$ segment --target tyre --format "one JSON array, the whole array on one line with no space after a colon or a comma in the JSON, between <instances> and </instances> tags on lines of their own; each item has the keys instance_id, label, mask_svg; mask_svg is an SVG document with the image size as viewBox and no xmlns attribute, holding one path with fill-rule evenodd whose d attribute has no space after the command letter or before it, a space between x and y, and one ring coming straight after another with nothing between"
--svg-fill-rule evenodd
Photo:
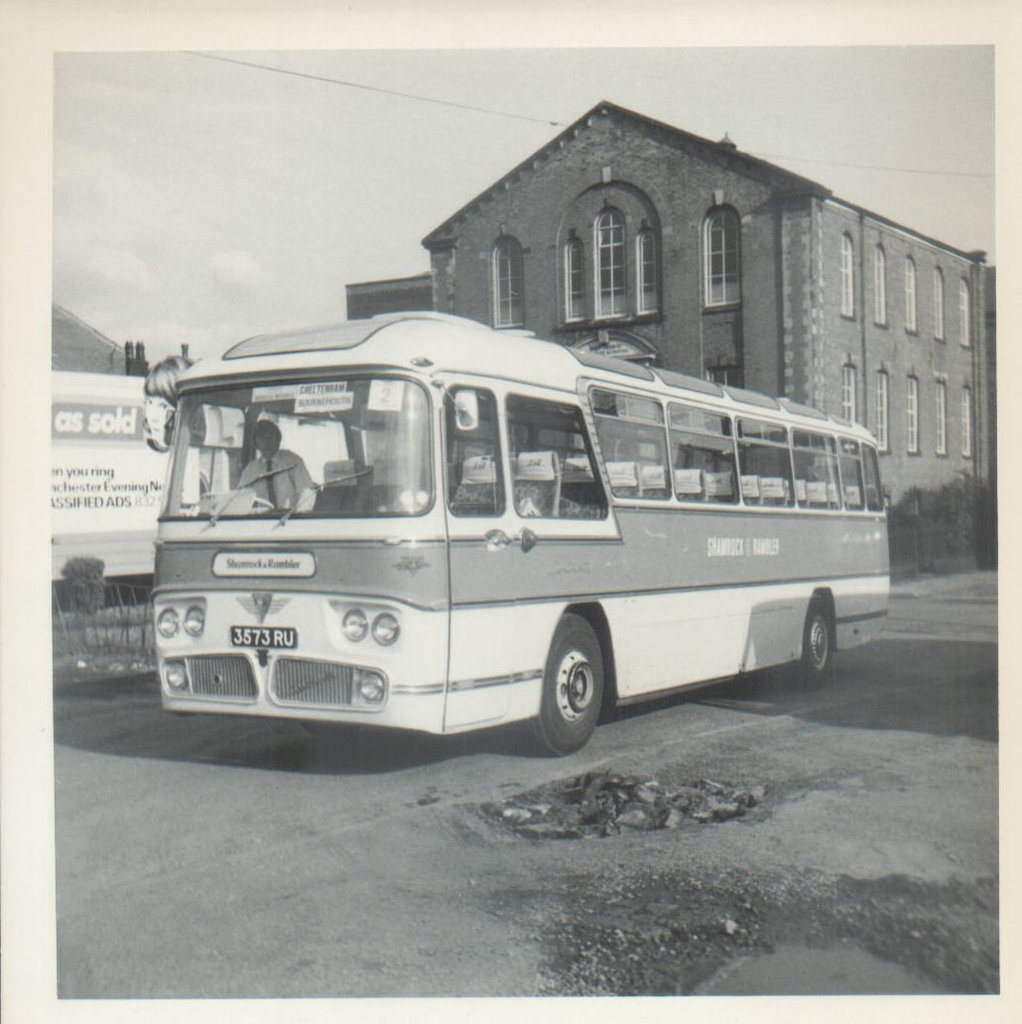
<instances>
[{"instance_id":1,"label":"tyre","mask_svg":"<svg viewBox=\"0 0 1022 1024\"><path fill-rule=\"evenodd\" d=\"M831 678L835 645L833 624L826 604L821 598L813 598L809 605L803 630L802 649L801 657L797 669L797 684L801 690L817 690Z\"/></svg>"},{"instance_id":2,"label":"tyre","mask_svg":"<svg viewBox=\"0 0 1022 1024\"><path fill-rule=\"evenodd\" d=\"M565 756L583 747L594 731L600 713L604 688L604 676L602 652L597 636L587 621L577 615L565 614L559 623L553 638L545 667L540 712L531 724L534 741L543 752L557 756Z\"/></svg>"}]
</instances>

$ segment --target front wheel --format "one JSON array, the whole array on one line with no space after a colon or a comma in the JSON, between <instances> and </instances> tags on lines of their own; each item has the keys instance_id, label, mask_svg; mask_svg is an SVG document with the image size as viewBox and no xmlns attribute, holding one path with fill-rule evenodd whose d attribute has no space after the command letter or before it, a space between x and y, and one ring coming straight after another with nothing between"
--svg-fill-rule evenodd
<instances>
[{"instance_id":1,"label":"front wheel","mask_svg":"<svg viewBox=\"0 0 1022 1024\"><path fill-rule=\"evenodd\" d=\"M583 747L594 731L600 712L603 697L604 683L602 651L595 632L586 620L577 615L566 614L559 623L552 642L545 667L540 713L532 723L533 736L542 750L557 756L565 756Z\"/></svg>"},{"instance_id":2,"label":"front wheel","mask_svg":"<svg viewBox=\"0 0 1022 1024\"><path fill-rule=\"evenodd\" d=\"M830 616L824 602L815 597L810 603L804 626L801 658L797 670L797 680L800 689L807 690L819 689L828 681L832 673L834 645L834 633Z\"/></svg>"}]
</instances>

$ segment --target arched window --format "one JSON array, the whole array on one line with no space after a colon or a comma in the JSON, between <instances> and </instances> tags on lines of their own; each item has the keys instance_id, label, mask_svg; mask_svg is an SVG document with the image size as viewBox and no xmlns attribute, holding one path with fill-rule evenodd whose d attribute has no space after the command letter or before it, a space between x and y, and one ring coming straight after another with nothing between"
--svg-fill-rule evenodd
<instances>
[{"instance_id":1,"label":"arched window","mask_svg":"<svg viewBox=\"0 0 1022 1024\"><path fill-rule=\"evenodd\" d=\"M656 237L652 229L644 226L637 235L636 243L637 312L641 314L657 312L659 307Z\"/></svg>"},{"instance_id":2,"label":"arched window","mask_svg":"<svg viewBox=\"0 0 1022 1024\"><path fill-rule=\"evenodd\" d=\"M886 296L886 256L884 248L878 244L875 249L874 268L875 273L874 294L874 320L876 324L882 325L887 323Z\"/></svg>"},{"instance_id":3,"label":"arched window","mask_svg":"<svg viewBox=\"0 0 1022 1024\"><path fill-rule=\"evenodd\" d=\"M945 304L944 293L944 279L940 267L935 267L934 272L934 337L943 341L945 334L945 317L944 308Z\"/></svg>"},{"instance_id":4,"label":"arched window","mask_svg":"<svg viewBox=\"0 0 1022 1024\"><path fill-rule=\"evenodd\" d=\"M857 422L857 368L852 364L845 364L842 368L842 417L851 422Z\"/></svg>"},{"instance_id":5,"label":"arched window","mask_svg":"<svg viewBox=\"0 0 1022 1024\"><path fill-rule=\"evenodd\" d=\"M704 301L706 306L717 306L740 302L739 222L737 213L732 208L722 207L710 212L704 224Z\"/></svg>"},{"instance_id":6,"label":"arched window","mask_svg":"<svg viewBox=\"0 0 1022 1024\"><path fill-rule=\"evenodd\" d=\"M625 237L625 225L623 215L615 209L607 209L597 217L595 224L596 282L596 318L624 316L626 312Z\"/></svg>"},{"instance_id":7,"label":"arched window","mask_svg":"<svg viewBox=\"0 0 1022 1024\"><path fill-rule=\"evenodd\" d=\"M852 240L850 234L842 234L841 247L841 315L851 318L854 314L854 253Z\"/></svg>"},{"instance_id":8,"label":"arched window","mask_svg":"<svg viewBox=\"0 0 1022 1024\"><path fill-rule=\"evenodd\" d=\"M563 255L564 281L564 313L566 322L583 319L585 314L585 288L584 249L582 241L576 237L571 237L564 246Z\"/></svg>"},{"instance_id":9,"label":"arched window","mask_svg":"<svg viewBox=\"0 0 1022 1024\"><path fill-rule=\"evenodd\" d=\"M904 282L905 296L905 331L917 332L916 276L916 266L912 257L908 256L905 260Z\"/></svg>"},{"instance_id":10,"label":"arched window","mask_svg":"<svg viewBox=\"0 0 1022 1024\"><path fill-rule=\"evenodd\" d=\"M968 283L964 278L959 281L960 339L961 346L969 347L971 343L971 334L970 323L971 311L970 292Z\"/></svg>"},{"instance_id":11,"label":"arched window","mask_svg":"<svg viewBox=\"0 0 1022 1024\"><path fill-rule=\"evenodd\" d=\"M524 321L524 275L522 247L516 238L505 236L498 241L494 248L492 257L493 293L493 318L495 327L523 326Z\"/></svg>"}]
</instances>

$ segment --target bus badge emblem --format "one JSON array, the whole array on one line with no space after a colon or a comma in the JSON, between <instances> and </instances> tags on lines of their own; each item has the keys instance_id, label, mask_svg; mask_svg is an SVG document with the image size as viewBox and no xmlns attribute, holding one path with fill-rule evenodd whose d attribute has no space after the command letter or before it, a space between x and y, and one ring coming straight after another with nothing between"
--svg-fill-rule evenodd
<instances>
[{"instance_id":1,"label":"bus badge emblem","mask_svg":"<svg viewBox=\"0 0 1022 1024\"><path fill-rule=\"evenodd\" d=\"M264 622L269 612L276 613L290 601L285 597L276 597L271 591L255 591L248 595L238 597L238 601L245 610L257 617L259 623Z\"/></svg>"}]
</instances>

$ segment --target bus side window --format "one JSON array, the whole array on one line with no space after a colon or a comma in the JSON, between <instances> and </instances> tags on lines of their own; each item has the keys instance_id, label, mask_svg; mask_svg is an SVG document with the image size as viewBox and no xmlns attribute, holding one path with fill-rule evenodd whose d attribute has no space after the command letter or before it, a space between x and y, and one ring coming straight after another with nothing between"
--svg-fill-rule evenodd
<instances>
[{"instance_id":1,"label":"bus side window","mask_svg":"<svg viewBox=\"0 0 1022 1024\"><path fill-rule=\"evenodd\" d=\"M496 399L490 391L478 389L454 388L445 395L447 488L449 510L458 517L496 516L503 514L505 506L504 483L499 434ZM467 415L463 410L472 408L472 415Z\"/></svg>"},{"instance_id":2,"label":"bus side window","mask_svg":"<svg viewBox=\"0 0 1022 1024\"><path fill-rule=\"evenodd\" d=\"M795 496L800 507L834 509L841 508L841 500L838 488L838 472L834 441L831 437L794 429L792 433L792 450L795 475Z\"/></svg>"},{"instance_id":3,"label":"bus side window","mask_svg":"<svg viewBox=\"0 0 1022 1024\"><path fill-rule=\"evenodd\" d=\"M670 438L673 455L673 482L676 495L682 501L735 504L738 500L737 479L731 420L727 417L690 407L672 403L669 408Z\"/></svg>"},{"instance_id":4,"label":"bus side window","mask_svg":"<svg viewBox=\"0 0 1022 1024\"><path fill-rule=\"evenodd\" d=\"M580 409L571 405L511 395L507 400L507 414L514 507L518 515L527 518L598 519L606 517L607 504L595 467L592 451L587 441Z\"/></svg>"},{"instance_id":5,"label":"bus side window","mask_svg":"<svg viewBox=\"0 0 1022 1024\"><path fill-rule=\"evenodd\" d=\"M871 446L862 445L866 504L869 511L884 511L884 501L880 477L877 454Z\"/></svg>"},{"instance_id":6,"label":"bus side window","mask_svg":"<svg viewBox=\"0 0 1022 1024\"><path fill-rule=\"evenodd\" d=\"M613 494L617 497L668 500L671 496L663 410L659 402L646 398L597 389L590 392L598 439L604 457Z\"/></svg>"},{"instance_id":7,"label":"bus side window","mask_svg":"<svg viewBox=\"0 0 1022 1024\"><path fill-rule=\"evenodd\" d=\"M791 462L786 428L769 422L742 418L738 420L740 485L744 503L748 505L781 506L791 506L794 502L791 474Z\"/></svg>"},{"instance_id":8,"label":"bus side window","mask_svg":"<svg viewBox=\"0 0 1022 1024\"><path fill-rule=\"evenodd\" d=\"M851 510L862 510L864 506L863 483L862 467L860 457L860 447L858 441L842 438L838 440L840 455L839 460L842 489L845 507Z\"/></svg>"}]
</instances>

